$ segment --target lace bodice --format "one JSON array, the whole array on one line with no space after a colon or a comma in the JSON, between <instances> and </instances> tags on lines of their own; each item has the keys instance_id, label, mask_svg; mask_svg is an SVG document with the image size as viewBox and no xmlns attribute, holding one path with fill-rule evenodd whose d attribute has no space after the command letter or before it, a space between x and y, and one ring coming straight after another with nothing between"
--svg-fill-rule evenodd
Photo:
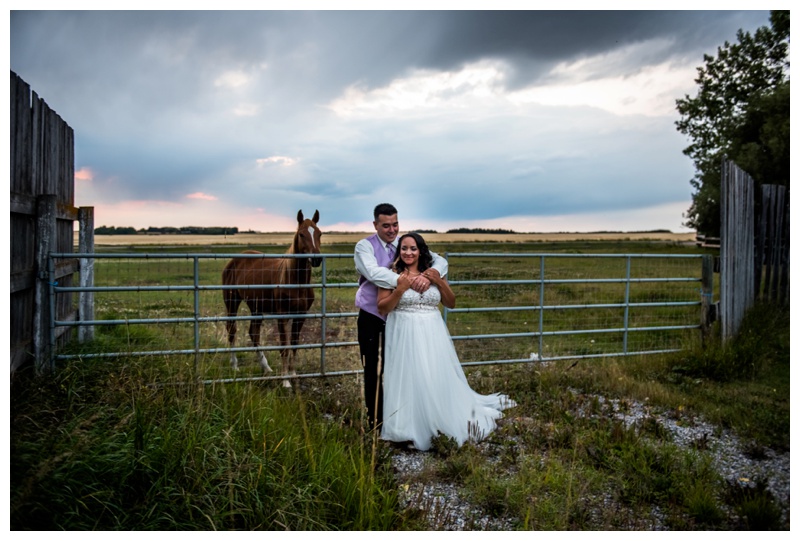
<instances>
[{"instance_id":1,"label":"lace bodice","mask_svg":"<svg viewBox=\"0 0 800 541\"><path fill-rule=\"evenodd\" d=\"M432 284L428 290L422 294L410 289L406 290L403 294L396 308L397 311L412 312L426 312L438 310L438 306L441 300L441 296L440 292L436 286Z\"/></svg>"}]
</instances>

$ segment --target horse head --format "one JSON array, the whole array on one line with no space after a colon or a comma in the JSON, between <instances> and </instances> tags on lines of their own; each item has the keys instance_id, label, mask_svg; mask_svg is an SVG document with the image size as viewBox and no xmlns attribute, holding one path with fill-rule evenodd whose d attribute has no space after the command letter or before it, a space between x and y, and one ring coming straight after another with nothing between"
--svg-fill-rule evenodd
<instances>
[{"instance_id":1,"label":"horse head","mask_svg":"<svg viewBox=\"0 0 800 541\"><path fill-rule=\"evenodd\" d=\"M317 209L312 219L305 219L301 209L297 213L298 227L295 239L294 253L301 254L320 254L320 246L321 232L317 225L319 218L319 212ZM310 258L311 267L320 267L322 260L320 257Z\"/></svg>"}]
</instances>

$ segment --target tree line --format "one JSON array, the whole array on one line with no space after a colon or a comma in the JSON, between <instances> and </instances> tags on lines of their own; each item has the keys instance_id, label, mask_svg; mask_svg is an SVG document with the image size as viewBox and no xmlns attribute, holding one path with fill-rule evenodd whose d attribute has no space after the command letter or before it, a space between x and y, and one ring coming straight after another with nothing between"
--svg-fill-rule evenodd
<instances>
[{"instance_id":1,"label":"tree line","mask_svg":"<svg viewBox=\"0 0 800 541\"><path fill-rule=\"evenodd\" d=\"M677 130L688 137L692 143L683 151L693 161L696 172L690 183L695 190L691 206L684 215L686 225L708 236L720 236L720 192L722 161L724 156L750 175L757 185L774 184L789 187L790 145L790 88L789 65L790 11L771 11L769 27L763 26L753 34L738 30L736 43L725 42L717 51L717 56L704 55L705 66L699 67L696 82L699 88L696 96L676 100L676 107L682 118L676 122Z\"/></svg>"},{"instance_id":2,"label":"tree line","mask_svg":"<svg viewBox=\"0 0 800 541\"><path fill-rule=\"evenodd\" d=\"M123 235L146 234L177 234L216 235L233 235L239 232L238 227L205 227L195 226L173 227L152 227L137 229L133 227L125 227L107 226L103 225L94 229L95 235Z\"/></svg>"},{"instance_id":3,"label":"tree line","mask_svg":"<svg viewBox=\"0 0 800 541\"><path fill-rule=\"evenodd\" d=\"M512 230L497 228L498 229L476 228L457 228L446 231L447 234L457 233L480 234L516 234L518 233Z\"/></svg>"}]
</instances>

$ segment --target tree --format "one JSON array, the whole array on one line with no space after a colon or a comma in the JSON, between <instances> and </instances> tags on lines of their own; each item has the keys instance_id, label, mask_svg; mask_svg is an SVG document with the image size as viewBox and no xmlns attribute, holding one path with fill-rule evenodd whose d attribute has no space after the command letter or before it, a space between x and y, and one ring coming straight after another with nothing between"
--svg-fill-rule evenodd
<instances>
[{"instance_id":1,"label":"tree","mask_svg":"<svg viewBox=\"0 0 800 541\"><path fill-rule=\"evenodd\" d=\"M774 92L755 99L744 116L741 125L734 131L730 151L738 166L749 172L756 182L789 186L790 144L790 82L779 84Z\"/></svg>"},{"instance_id":2,"label":"tree","mask_svg":"<svg viewBox=\"0 0 800 541\"><path fill-rule=\"evenodd\" d=\"M727 156L759 182L789 184L789 154L789 11L772 11L770 17L771 27L761 27L752 35L739 29L736 44L727 43L718 49L716 58L704 54L705 67L698 67L698 76L695 80L699 87L697 96L675 100L681 118L676 124L678 131L688 136L692 143L682 152L693 160L697 172L690 182L695 190L692 203L685 215L686 225L706 234L718 237L720 228L720 213L719 200L722 157Z\"/></svg>"}]
</instances>

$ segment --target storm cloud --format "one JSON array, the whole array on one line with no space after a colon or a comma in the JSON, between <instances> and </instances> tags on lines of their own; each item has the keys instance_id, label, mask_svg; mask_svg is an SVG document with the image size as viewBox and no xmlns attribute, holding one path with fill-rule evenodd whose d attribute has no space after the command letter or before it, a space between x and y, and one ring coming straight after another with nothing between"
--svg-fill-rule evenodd
<instances>
[{"instance_id":1,"label":"storm cloud","mask_svg":"<svg viewBox=\"0 0 800 541\"><path fill-rule=\"evenodd\" d=\"M737 30L753 31L769 23L767 11L340 11L12 11L10 15L10 67L75 129L77 205L95 206L97 225L136 226L226 225L265 231L289 228L298 209L320 210L324 225L340 230L369 228L373 205L387 200L399 207L403 227L436 228L491 226L525 230L680 229L682 211L690 205L692 165L681 151L689 142L675 131L675 100L695 91L696 68L725 41L735 41Z\"/></svg>"}]
</instances>

